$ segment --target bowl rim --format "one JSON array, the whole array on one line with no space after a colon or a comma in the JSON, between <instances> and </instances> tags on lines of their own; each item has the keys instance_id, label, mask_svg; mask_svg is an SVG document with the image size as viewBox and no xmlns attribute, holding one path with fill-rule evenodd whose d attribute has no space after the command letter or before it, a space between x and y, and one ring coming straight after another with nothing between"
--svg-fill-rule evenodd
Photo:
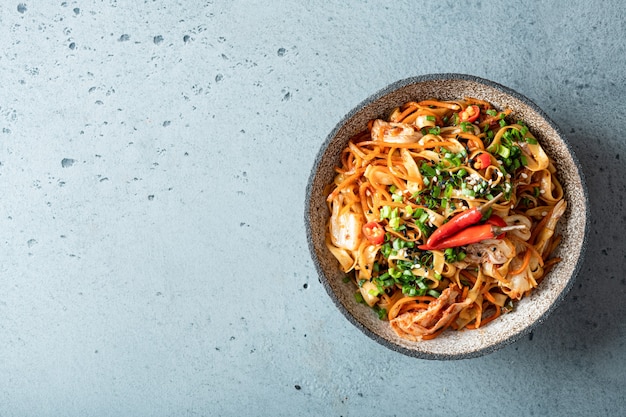
<instances>
[{"instance_id":1,"label":"bowl rim","mask_svg":"<svg viewBox=\"0 0 626 417\"><path fill-rule=\"evenodd\" d=\"M517 341L534 330L539 325L545 321L548 317L563 301L573 286L575 281L581 270L587 247L591 214L586 180L578 159L569 141L557 124L535 103L527 97L508 87L496 82L476 76L462 73L432 73L400 79L380 89L356 105L340 119L321 144L316 156L310 173L305 191L305 205L304 216L308 247L320 281L333 302L346 319L367 336L382 345L394 351L410 357L433 360L468 359L477 357L494 352ZM312 190L324 153L341 128L355 115L365 107L377 101L387 95L413 84L445 80L456 81L470 81L490 87L514 98L526 105L540 116L556 133L571 157L581 182L582 200L586 209L580 251L570 276L562 289L542 315L519 331L505 339L475 350L450 354L446 353L425 352L417 350L413 350L392 342L372 331L354 317L341 302L330 285L329 279L322 268L314 246L311 224L311 204Z\"/></svg>"}]
</instances>

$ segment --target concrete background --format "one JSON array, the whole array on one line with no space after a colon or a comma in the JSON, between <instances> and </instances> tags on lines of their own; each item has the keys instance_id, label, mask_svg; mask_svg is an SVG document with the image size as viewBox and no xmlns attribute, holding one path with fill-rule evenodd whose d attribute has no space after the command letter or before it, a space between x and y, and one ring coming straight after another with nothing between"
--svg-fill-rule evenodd
<instances>
[{"instance_id":1,"label":"concrete background","mask_svg":"<svg viewBox=\"0 0 626 417\"><path fill-rule=\"evenodd\" d=\"M372 1L222 1L29 0L2 3L0 16L0 416L288 416L386 416L423 415L620 416L625 414L626 352L624 231L626 75L626 5L616 0L599 3L578 0L546 2ZM587 256L577 282L560 308L527 338L488 356L465 361L437 362L412 359L383 348L352 327L335 308L319 282L307 250L303 219L305 186L321 141L345 113L372 93L398 79L435 72L464 72L505 84L535 101L567 133L589 184L592 220Z\"/></svg>"}]
</instances>

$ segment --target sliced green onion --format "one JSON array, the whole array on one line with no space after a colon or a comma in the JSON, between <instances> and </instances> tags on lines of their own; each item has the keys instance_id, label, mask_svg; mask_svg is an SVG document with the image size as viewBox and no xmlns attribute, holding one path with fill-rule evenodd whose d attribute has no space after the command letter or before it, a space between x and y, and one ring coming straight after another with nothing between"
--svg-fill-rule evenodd
<instances>
[{"instance_id":1,"label":"sliced green onion","mask_svg":"<svg viewBox=\"0 0 626 417\"><path fill-rule=\"evenodd\" d=\"M511 150L507 147L503 146L499 146L497 152L497 154L503 157L503 158L507 158L510 156L511 152Z\"/></svg>"},{"instance_id":2,"label":"sliced green onion","mask_svg":"<svg viewBox=\"0 0 626 417\"><path fill-rule=\"evenodd\" d=\"M430 289L432 290L427 291L427 294L438 299L441 294L438 291L434 290Z\"/></svg>"},{"instance_id":3,"label":"sliced green onion","mask_svg":"<svg viewBox=\"0 0 626 417\"><path fill-rule=\"evenodd\" d=\"M360 304L365 303L362 293L360 291L356 291L354 294L355 301Z\"/></svg>"},{"instance_id":4,"label":"sliced green onion","mask_svg":"<svg viewBox=\"0 0 626 417\"><path fill-rule=\"evenodd\" d=\"M391 207L389 206L383 206L380 211L380 218L381 220L389 218L391 214Z\"/></svg>"},{"instance_id":5,"label":"sliced green onion","mask_svg":"<svg viewBox=\"0 0 626 417\"><path fill-rule=\"evenodd\" d=\"M522 155L519 160L520 160L522 166L527 166L528 164L528 162L526 156Z\"/></svg>"},{"instance_id":6,"label":"sliced green onion","mask_svg":"<svg viewBox=\"0 0 626 417\"><path fill-rule=\"evenodd\" d=\"M475 193L473 189L465 188L467 189L462 190L462 193L467 196L474 197L475 195Z\"/></svg>"}]
</instances>

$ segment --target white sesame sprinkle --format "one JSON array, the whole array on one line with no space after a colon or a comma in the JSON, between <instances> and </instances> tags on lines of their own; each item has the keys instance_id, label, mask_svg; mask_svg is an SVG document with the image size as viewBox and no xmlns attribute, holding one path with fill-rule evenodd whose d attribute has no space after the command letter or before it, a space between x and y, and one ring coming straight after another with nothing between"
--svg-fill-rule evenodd
<instances>
[{"instance_id":1,"label":"white sesame sprinkle","mask_svg":"<svg viewBox=\"0 0 626 417\"><path fill-rule=\"evenodd\" d=\"M541 189L540 192L541 194L545 194L545 190L543 189Z\"/></svg>"},{"instance_id":2,"label":"white sesame sprinkle","mask_svg":"<svg viewBox=\"0 0 626 417\"><path fill-rule=\"evenodd\" d=\"M540 214L544 217L547 216L548 213L545 211Z\"/></svg>"},{"instance_id":3,"label":"white sesame sprinkle","mask_svg":"<svg viewBox=\"0 0 626 417\"><path fill-rule=\"evenodd\" d=\"M521 173L521 177L525 179L529 177L528 176L526 173Z\"/></svg>"}]
</instances>

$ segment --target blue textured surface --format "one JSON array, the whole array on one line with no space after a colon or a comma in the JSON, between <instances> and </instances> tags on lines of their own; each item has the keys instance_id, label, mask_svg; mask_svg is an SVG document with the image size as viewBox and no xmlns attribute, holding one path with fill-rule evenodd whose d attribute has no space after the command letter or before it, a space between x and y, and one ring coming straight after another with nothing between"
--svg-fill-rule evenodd
<instances>
[{"instance_id":1,"label":"blue textured surface","mask_svg":"<svg viewBox=\"0 0 626 417\"><path fill-rule=\"evenodd\" d=\"M285 2L175 1L60 1L4 3L0 9L0 400L0 416L285 415L371 416L421 414L432 416L469 415L622 416L625 412L626 360L624 207L626 142L622 133L626 102L626 6L621 2L513 2L464 4L460 2ZM450 362L422 361L389 351L360 333L338 312L319 283L308 252L302 217L305 185L320 144L342 116L363 99L396 79L436 72L469 73L509 86L533 100L563 129L578 156L587 179L593 217L586 259L576 284L559 309L527 338L483 358Z\"/></svg>"}]
</instances>

